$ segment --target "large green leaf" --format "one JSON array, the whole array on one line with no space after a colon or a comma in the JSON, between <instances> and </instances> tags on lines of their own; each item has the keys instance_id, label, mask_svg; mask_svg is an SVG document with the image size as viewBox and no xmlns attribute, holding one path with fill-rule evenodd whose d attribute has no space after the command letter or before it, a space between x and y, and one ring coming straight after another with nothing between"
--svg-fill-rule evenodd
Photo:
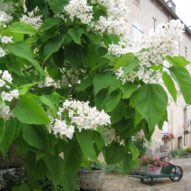
<instances>
[{"instance_id":1,"label":"large green leaf","mask_svg":"<svg viewBox=\"0 0 191 191\"><path fill-rule=\"evenodd\" d=\"M48 169L48 177L53 183L54 187L57 187L59 185L63 185L64 171L64 161L61 157L57 156L53 156L49 155L51 156L46 156L44 159Z\"/></svg>"},{"instance_id":2,"label":"large green leaf","mask_svg":"<svg viewBox=\"0 0 191 191\"><path fill-rule=\"evenodd\" d=\"M132 159L134 162L137 158L138 160L139 155L139 151L137 147L132 143L130 143L129 146L129 148L131 152L132 155Z\"/></svg>"},{"instance_id":3,"label":"large green leaf","mask_svg":"<svg viewBox=\"0 0 191 191\"><path fill-rule=\"evenodd\" d=\"M61 35L59 36L57 36L51 39L45 44L44 49L44 57L45 57L43 62L45 62L49 59L51 55L59 50L62 45L63 41L64 43L65 36Z\"/></svg>"},{"instance_id":4,"label":"large green leaf","mask_svg":"<svg viewBox=\"0 0 191 191\"><path fill-rule=\"evenodd\" d=\"M21 42L17 42L19 43L10 44L6 46L6 49L14 55L24 59L28 61L29 63L35 67L38 72L42 75L44 75L44 72L42 68L39 64L38 61L33 58L33 55L31 50L29 46L28 47L25 43Z\"/></svg>"},{"instance_id":5,"label":"large green leaf","mask_svg":"<svg viewBox=\"0 0 191 191\"><path fill-rule=\"evenodd\" d=\"M114 68L117 69L121 67L125 68L126 74L128 73L137 67L139 63L139 61L132 53L128 53L126 54L121 56L117 62Z\"/></svg>"},{"instance_id":6,"label":"large green leaf","mask_svg":"<svg viewBox=\"0 0 191 191\"><path fill-rule=\"evenodd\" d=\"M57 109L53 101L52 100L52 96L50 95L42 95L44 96L40 96L39 98L41 102L49 107L52 111L56 112L57 110Z\"/></svg>"},{"instance_id":7,"label":"large green leaf","mask_svg":"<svg viewBox=\"0 0 191 191\"><path fill-rule=\"evenodd\" d=\"M4 135L5 129L5 124L3 119L0 119L0 144L2 140Z\"/></svg>"},{"instance_id":8,"label":"large green leaf","mask_svg":"<svg viewBox=\"0 0 191 191\"><path fill-rule=\"evenodd\" d=\"M169 75L167 74L169 73L164 72L162 78L166 87L170 93L176 103L177 96L177 92L173 81Z\"/></svg>"},{"instance_id":9,"label":"large green leaf","mask_svg":"<svg viewBox=\"0 0 191 191\"><path fill-rule=\"evenodd\" d=\"M98 74L94 77L93 82L94 89L95 95L101 91L101 90L106 88L110 86L111 83L112 85L112 81L115 80L115 76L111 75L113 74L105 73L106 74L102 73L104 74Z\"/></svg>"},{"instance_id":10,"label":"large green leaf","mask_svg":"<svg viewBox=\"0 0 191 191\"><path fill-rule=\"evenodd\" d=\"M64 8L64 6L70 1L68 0L48 0L49 5L51 9L55 14L59 14L63 12Z\"/></svg>"},{"instance_id":11,"label":"large green leaf","mask_svg":"<svg viewBox=\"0 0 191 191\"><path fill-rule=\"evenodd\" d=\"M186 102L186 103L191 104L191 77L189 73L186 68L180 67L172 67L171 66L170 71L173 77L176 81L177 82L180 89Z\"/></svg>"},{"instance_id":12,"label":"large green leaf","mask_svg":"<svg viewBox=\"0 0 191 191\"><path fill-rule=\"evenodd\" d=\"M124 84L121 88L122 93L122 97L123 99L127 99L130 98L133 93L137 90L138 86L139 85L133 84L129 84L131 83L127 84Z\"/></svg>"},{"instance_id":13,"label":"large green leaf","mask_svg":"<svg viewBox=\"0 0 191 191\"><path fill-rule=\"evenodd\" d=\"M97 155L94 148L93 139L93 131L87 130L83 130L85 131L82 131L78 133L77 134L77 138L82 151L86 157L91 159L96 160L97 156Z\"/></svg>"},{"instance_id":14,"label":"large green leaf","mask_svg":"<svg viewBox=\"0 0 191 191\"><path fill-rule=\"evenodd\" d=\"M61 23L61 19L55 18L49 18L47 19L46 19L40 28L40 30L44 32L52 28L53 27L57 26Z\"/></svg>"},{"instance_id":15,"label":"large green leaf","mask_svg":"<svg viewBox=\"0 0 191 191\"><path fill-rule=\"evenodd\" d=\"M80 44L81 44L81 37L84 32L85 31L81 28L70 28L68 31L68 33L71 37L75 43Z\"/></svg>"},{"instance_id":16,"label":"large green leaf","mask_svg":"<svg viewBox=\"0 0 191 191\"><path fill-rule=\"evenodd\" d=\"M134 93L131 98L131 103L134 108L145 118L149 125L149 128L152 129L156 126L163 116L167 108L168 98L166 93L160 85L152 84L148 85L145 85L141 87L135 92Z\"/></svg>"},{"instance_id":17,"label":"large green leaf","mask_svg":"<svg viewBox=\"0 0 191 191\"><path fill-rule=\"evenodd\" d=\"M106 160L107 164L114 164L119 163L122 159L123 161L124 153L124 147L120 145L116 144L118 143L112 143L114 144L107 146L109 147L105 147L104 152L103 152L105 160Z\"/></svg>"},{"instance_id":18,"label":"large green leaf","mask_svg":"<svg viewBox=\"0 0 191 191\"><path fill-rule=\"evenodd\" d=\"M41 135L41 133L40 135L37 127L34 127L30 125L24 125L22 128L23 137L26 143L31 146L41 150L45 150L46 148L46 143L44 143L42 138Z\"/></svg>"},{"instance_id":19,"label":"large green leaf","mask_svg":"<svg viewBox=\"0 0 191 191\"><path fill-rule=\"evenodd\" d=\"M116 107L119 103L121 99L121 92L118 91L119 92L115 91L117 92L114 92L106 97L107 98L103 101L104 103L103 102L103 107L106 112L112 112Z\"/></svg>"},{"instance_id":20,"label":"large green leaf","mask_svg":"<svg viewBox=\"0 0 191 191\"><path fill-rule=\"evenodd\" d=\"M5 156L6 153L8 152L9 148L11 145L15 137L17 127L17 123L15 119L12 119L8 121L5 124L5 130L3 138L0 144L0 152Z\"/></svg>"},{"instance_id":21,"label":"large green leaf","mask_svg":"<svg viewBox=\"0 0 191 191\"><path fill-rule=\"evenodd\" d=\"M43 108L38 104L32 96L28 95L23 95L25 96L22 96L19 102L13 111L14 116L18 118L17 119L23 123L29 124L33 124L46 125L49 123L49 120L47 115Z\"/></svg>"},{"instance_id":22,"label":"large green leaf","mask_svg":"<svg viewBox=\"0 0 191 191\"><path fill-rule=\"evenodd\" d=\"M166 59L167 61L176 67L180 67L188 65L190 62L191 61L186 60L186 58L182 56L178 56L170 57L172 56L167 56Z\"/></svg>"},{"instance_id":23,"label":"large green leaf","mask_svg":"<svg viewBox=\"0 0 191 191\"><path fill-rule=\"evenodd\" d=\"M25 34L33 35L38 31L31 25L26 23L18 22L14 22L16 23L12 23L8 28L10 32Z\"/></svg>"}]
</instances>

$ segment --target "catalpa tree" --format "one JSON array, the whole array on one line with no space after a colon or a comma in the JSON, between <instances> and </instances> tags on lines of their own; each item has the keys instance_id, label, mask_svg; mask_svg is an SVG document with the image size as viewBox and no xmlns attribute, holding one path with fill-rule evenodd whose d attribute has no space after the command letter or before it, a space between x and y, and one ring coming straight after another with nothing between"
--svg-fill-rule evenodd
<instances>
[{"instance_id":1,"label":"catalpa tree","mask_svg":"<svg viewBox=\"0 0 191 191\"><path fill-rule=\"evenodd\" d=\"M180 89L187 104L191 103L191 78L186 66L190 63L176 52L184 27L180 21L173 20L158 27L155 32L146 35L136 41L131 40L128 10L125 0L43 0L39 1L33 0L20 1L14 0L2 0L0 4L0 145L0 153L5 156L12 144L16 147L16 153L23 158L26 171L27 179L24 185L16 186L14 190L28 189L37 190L42 190L37 182L45 177L52 182L55 191L61 186L66 191L74 191L76 187L77 172L81 166L88 166L90 161L96 161L99 154L102 153L107 164L121 163L125 174L137 160L139 156L139 151L132 141L132 137L142 130L149 141L156 126L162 128L163 122L167 120L167 113L168 95L176 101L177 97L177 87Z\"/></svg>"}]
</instances>

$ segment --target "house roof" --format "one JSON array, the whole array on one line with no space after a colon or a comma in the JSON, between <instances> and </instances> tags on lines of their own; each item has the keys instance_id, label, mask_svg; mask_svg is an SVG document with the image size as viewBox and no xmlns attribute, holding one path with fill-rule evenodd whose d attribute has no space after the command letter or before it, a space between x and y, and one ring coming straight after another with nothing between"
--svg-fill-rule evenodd
<instances>
[{"instance_id":1,"label":"house roof","mask_svg":"<svg viewBox=\"0 0 191 191\"><path fill-rule=\"evenodd\" d=\"M191 30L190 29L180 18L166 3L164 0L154 0L159 3L160 3L163 8L175 19L179 19L185 26L185 32L187 32L187 33L191 38Z\"/></svg>"}]
</instances>

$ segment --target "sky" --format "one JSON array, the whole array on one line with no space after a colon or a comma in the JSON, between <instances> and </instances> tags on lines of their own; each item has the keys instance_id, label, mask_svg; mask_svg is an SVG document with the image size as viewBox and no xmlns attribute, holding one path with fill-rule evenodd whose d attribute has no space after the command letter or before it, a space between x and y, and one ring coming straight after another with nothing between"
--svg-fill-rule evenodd
<instances>
[{"instance_id":1,"label":"sky","mask_svg":"<svg viewBox=\"0 0 191 191\"><path fill-rule=\"evenodd\" d=\"M191 26L191 0L173 0L176 5L176 11L177 15L182 19L187 26Z\"/></svg>"}]
</instances>

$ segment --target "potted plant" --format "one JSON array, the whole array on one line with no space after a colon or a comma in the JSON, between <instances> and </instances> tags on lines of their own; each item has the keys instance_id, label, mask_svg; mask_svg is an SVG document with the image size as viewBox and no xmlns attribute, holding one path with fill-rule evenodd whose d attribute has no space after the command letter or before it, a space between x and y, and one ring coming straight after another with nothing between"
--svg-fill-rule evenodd
<instances>
[{"instance_id":1,"label":"potted plant","mask_svg":"<svg viewBox=\"0 0 191 191\"><path fill-rule=\"evenodd\" d=\"M163 133L162 140L165 144L166 143L172 140L172 139L176 139L175 138L174 134L170 133L165 133L164 135Z\"/></svg>"},{"instance_id":2,"label":"potted plant","mask_svg":"<svg viewBox=\"0 0 191 191\"><path fill-rule=\"evenodd\" d=\"M167 164L165 161L159 158L155 158L150 156L143 156L141 159L141 171L145 173L152 174L156 174L154 175L160 174L161 170L161 168Z\"/></svg>"}]
</instances>

